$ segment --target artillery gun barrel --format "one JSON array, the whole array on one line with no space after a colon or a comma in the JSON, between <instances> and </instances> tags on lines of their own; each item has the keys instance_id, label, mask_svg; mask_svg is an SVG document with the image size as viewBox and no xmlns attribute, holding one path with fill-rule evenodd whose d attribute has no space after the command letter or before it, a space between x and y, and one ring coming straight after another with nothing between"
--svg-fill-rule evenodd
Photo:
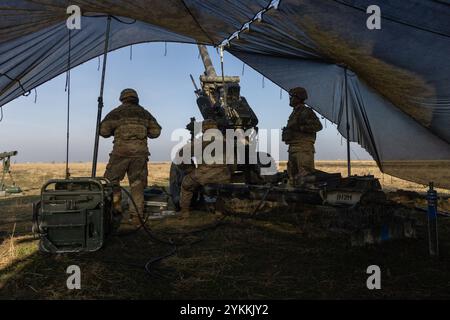
<instances>
[{"instance_id":1,"label":"artillery gun barrel","mask_svg":"<svg viewBox=\"0 0 450 320\"><path fill-rule=\"evenodd\" d=\"M195 88L195 93L198 98L199 96L199 94L201 90L200 91L196 83L194 78L193 77L191 73L190 77L193 84Z\"/></svg>"},{"instance_id":2,"label":"artillery gun barrel","mask_svg":"<svg viewBox=\"0 0 450 320\"><path fill-rule=\"evenodd\" d=\"M9 158L17 155L18 153L17 151L14 151L10 152L0 153L0 160L7 158Z\"/></svg>"},{"instance_id":3,"label":"artillery gun barrel","mask_svg":"<svg viewBox=\"0 0 450 320\"><path fill-rule=\"evenodd\" d=\"M217 77L217 74L211 60L206 46L202 45L198 45L199 50L205 69L205 74L209 77Z\"/></svg>"}]
</instances>

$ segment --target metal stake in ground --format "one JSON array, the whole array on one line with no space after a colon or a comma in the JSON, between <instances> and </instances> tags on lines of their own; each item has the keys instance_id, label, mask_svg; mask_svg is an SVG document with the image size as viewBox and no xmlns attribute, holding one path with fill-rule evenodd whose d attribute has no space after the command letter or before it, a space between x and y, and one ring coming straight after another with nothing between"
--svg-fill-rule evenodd
<instances>
[{"instance_id":1,"label":"metal stake in ground","mask_svg":"<svg viewBox=\"0 0 450 320\"><path fill-rule=\"evenodd\" d=\"M437 193L434 189L434 185L432 181L429 185L429 189L427 194L428 208L428 228L429 250L430 256L439 256L439 242L438 235L437 212Z\"/></svg>"}]
</instances>

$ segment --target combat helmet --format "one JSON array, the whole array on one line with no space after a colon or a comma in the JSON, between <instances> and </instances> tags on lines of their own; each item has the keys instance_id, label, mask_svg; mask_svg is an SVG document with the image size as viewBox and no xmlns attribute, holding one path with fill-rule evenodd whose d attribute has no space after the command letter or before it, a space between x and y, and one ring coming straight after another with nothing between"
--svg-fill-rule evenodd
<instances>
[{"instance_id":1,"label":"combat helmet","mask_svg":"<svg viewBox=\"0 0 450 320\"><path fill-rule=\"evenodd\" d=\"M129 89L125 89L121 92L120 99L121 102L128 101L134 101L138 102L139 100L139 98L137 92L133 89L127 88Z\"/></svg>"},{"instance_id":2,"label":"combat helmet","mask_svg":"<svg viewBox=\"0 0 450 320\"><path fill-rule=\"evenodd\" d=\"M292 97L296 97L303 102L308 99L308 94L305 88L301 87L297 87L295 88L294 88L289 91L289 95Z\"/></svg>"}]
</instances>

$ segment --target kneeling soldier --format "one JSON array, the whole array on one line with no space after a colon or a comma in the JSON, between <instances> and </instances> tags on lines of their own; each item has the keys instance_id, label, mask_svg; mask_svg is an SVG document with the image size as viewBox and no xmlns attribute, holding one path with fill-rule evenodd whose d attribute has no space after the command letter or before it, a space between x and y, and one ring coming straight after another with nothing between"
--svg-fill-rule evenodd
<instances>
[{"instance_id":1,"label":"kneeling soldier","mask_svg":"<svg viewBox=\"0 0 450 320\"><path fill-rule=\"evenodd\" d=\"M201 144L202 154L203 158L200 164L187 175L184 178L182 182L180 203L181 211L181 219L189 217L191 203L194 193L199 190L203 186L212 183L229 183L231 180L231 172L226 162L224 137L223 136L218 129L217 123L213 120L205 120L203 123L203 133L211 129L215 129L216 134L214 136L216 140L212 141L205 141L201 138L195 139L192 143L191 141L190 149L192 156L194 153L195 144ZM219 163L205 163L204 149L212 143L221 143L224 147L222 148L224 155L211 155L216 159L220 159Z\"/></svg>"}]
</instances>

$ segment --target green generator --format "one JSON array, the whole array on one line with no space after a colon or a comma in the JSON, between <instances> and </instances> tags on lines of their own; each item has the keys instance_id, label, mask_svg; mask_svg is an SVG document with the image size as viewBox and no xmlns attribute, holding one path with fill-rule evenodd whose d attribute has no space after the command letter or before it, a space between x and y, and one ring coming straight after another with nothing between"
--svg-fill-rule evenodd
<instances>
[{"instance_id":1,"label":"green generator","mask_svg":"<svg viewBox=\"0 0 450 320\"><path fill-rule=\"evenodd\" d=\"M33 231L41 237L39 247L41 251L51 253L86 252L91 252L99 250L103 246L106 236L112 232L113 228L112 185L104 178L75 178L66 180L49 180L42 188L40 201L33 205Z\"/></svg>"}]
</instances>

